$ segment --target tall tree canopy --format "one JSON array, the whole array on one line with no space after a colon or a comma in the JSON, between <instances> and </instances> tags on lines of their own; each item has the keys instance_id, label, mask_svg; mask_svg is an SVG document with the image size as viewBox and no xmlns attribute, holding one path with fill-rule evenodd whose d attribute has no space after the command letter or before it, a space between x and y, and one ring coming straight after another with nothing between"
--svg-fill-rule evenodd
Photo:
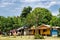
<instances>
[{"instance_id":1,"label":"tall tree canopy","mask_svg":"<svg viewBox=\"0 0 60 40\"><path fill-rule=\"evenodd\" d=\"M36 24L36 23L40 25L41 24L49 24L50 19L51 21L52 16L51 12L47 9L38 7L36 8L29 14L28 15L26 19L27 23L28 24L32 24L30 25L35 24Z\"/></svg>"},{"instance_id":2,"label":"tall tree canopy","mask_svg":"<svg viewBox=\"0 0 60 40\"><path fill-rule=\"evenodd\" d=\"M28 7L24 7L23 11L22 9L21 17L25 17L24 18L31 12L32 9L29 5Z\"/></svg>"}]
</instances>

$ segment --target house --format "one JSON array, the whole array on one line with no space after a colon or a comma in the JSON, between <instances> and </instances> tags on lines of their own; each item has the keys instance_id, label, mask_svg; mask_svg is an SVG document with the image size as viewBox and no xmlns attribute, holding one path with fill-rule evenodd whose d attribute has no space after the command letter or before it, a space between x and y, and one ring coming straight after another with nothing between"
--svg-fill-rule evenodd
<instances>
[{"instance_id":1,"label":"house","mask_svg":"<svg viewBox=\"0 0 60 40\"><path fill-rule=\"evenodd\" d=\"M25 35L23 34L30 35L35 35L36 31L39 33L37 34L44 35L50 35L50 31L51 29L49 25L47 25L43 24L43 25L37 27L33 26L29 28L27 27L21 27L17 29L20 33L21 31L21 35ZM36 29L37 29L38 30L36 30Z\"/></svg>"},{"instance_id":2,"label":"house","mask_svg":"<svg viewBox=\"0 0 60 40\"><path fill-rule=\"evenodd\" d=\"M19 31L20 35L28 35L28 28L30 27L24 26L22 27L21 27L17 29L17 34Z\"/></svg>"},{"instance_id":3,"label":"house","mask_svg":"<svg viewBox=\"0 0 60 40\"><path fill-rule=\"evenodd\" d=\"M45 36L50 35L50 29L51 31L50 25L48 25L42 24L42 25L37 27L38 31L38 32L40 35L44 35Z\"/></svg>"},{"instance_id":4,"label":"house","mask_svg":"<svg viewBox=\"0 0 60 40\"><path fill-rule=\"evenodd\" d=\"M60 36L60 27L55 27L55 26L54 27L51 27L50 25L45 25L45 24L43 24L37 27L34 26L31 26L32 27L24 26L17 29L17 32L20 33L20 35L35 35L35 33L41 34L39 34L44 36L50 36L51 35L51 36ZM36 32L37 31L37 32Z\"/></svg>"},{"instance_id":5,"label":"house","mask_svg":"<svg viewBox=\"0 0 60 40\"><path fill-rule=\"evenodd\" d=\"M52 26L51 31L51 36L60 36L60 27L56 26Z\"/></svg>"}]
</instances>

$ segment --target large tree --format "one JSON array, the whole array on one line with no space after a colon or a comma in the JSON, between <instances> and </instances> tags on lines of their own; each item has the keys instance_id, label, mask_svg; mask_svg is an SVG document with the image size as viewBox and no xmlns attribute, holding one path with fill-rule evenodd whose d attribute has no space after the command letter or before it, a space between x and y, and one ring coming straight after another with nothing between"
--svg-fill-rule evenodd
<instances>
[{"instance_id":1,"label":"large tree","mask_svg":"<svg viewBox=\"0 0 60 40\"><path fill-rule=\"evenodd\" d=\"M32 9L29 5L28 7L24 7L20 16L22 24L22 25L26 25L26 21L25 21L28 14L31 12Z\"/></svg>"},{"instance_id":2,"label":"large tree","mask_svg":"<svg viewBox=\"0 0 60 40\"><path fill-rule=\"evenodd\" d=\"M29 14L28 15L26 19L27 23L28 24L35 25L36 24L40 25L41 24L49 24L50 19L51 21L52 16L51 12L47 9L38 7L36 8Z\"/></svg>"}]
</instances>

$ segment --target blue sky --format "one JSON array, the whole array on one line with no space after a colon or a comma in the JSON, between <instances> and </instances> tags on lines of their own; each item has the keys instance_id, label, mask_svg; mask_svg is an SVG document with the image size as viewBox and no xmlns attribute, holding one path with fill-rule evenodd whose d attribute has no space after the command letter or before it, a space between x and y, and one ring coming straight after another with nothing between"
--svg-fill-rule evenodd
<instances>
[{"instance_id":1,"label":"blue sky","mask_svg":"<svg viewBox=\"0 0 60 40\"><path fill-rule=\"evenodd\" d=\"M0 0L0 16L19 16L20 15L23 8L27 6L31 6L33 9L37 7L41 7L49 9L52 13L53 15L57 15L59 13L58 10L60 7L60 1L58 0Z\"/></svg>"}]
</instances>

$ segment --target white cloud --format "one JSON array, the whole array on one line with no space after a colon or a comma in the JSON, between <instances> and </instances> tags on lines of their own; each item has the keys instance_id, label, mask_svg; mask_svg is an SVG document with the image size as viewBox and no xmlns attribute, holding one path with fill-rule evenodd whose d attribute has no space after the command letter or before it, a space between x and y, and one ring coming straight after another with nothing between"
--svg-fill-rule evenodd
<instances>
[{"instance_id":1,"label":"white cloud","mask_svg":"<svg viewBox=\"0 0 60 40\"><path fill-rule=\"evenodd\" d=\"M52 6L56 5L56 4L60 4L60 1L57 0L20 0L21 2L25 2L28 3L29 2L31 4L31 7L32 5L35 5L33 6L35 8L36 7L50 8ZM42 3L42 1L47 1L45 4L44 3ZM39 2L39 3L36 3L36 2ZM32 1L32 4L31 4ZM33 3L33 2L35 2ZM35 4L34 4L35 3ZM29 5L29 4L28 5Z\"/></svg>"},{"instance_id":2,"label":"white cloud","mask_svg":"<svg viewBox=\"0 0 60 40\"><path fill-rule=\"evenodd\" d=\"M44 1L52 1L50 0L20 0L20 2L33 2Z\"/></svg>"},{"instance_id":3,"label":"white cloud","mask_svg":"<svg viewBox=\"0 0 60 40\"><path fill-rule=\"evenodd\" d=\"M48 7L49 9L52 5L53 6L57 4L60 4L60 2L54 1L52 1L49 5L48 3Z\"/></svg>"},{"instance_id":4,"label":"white cloud","mask_svg":"<svg viewBox=\"0 0 60 40\"><path fill-rule=\"evenodd\" d=\"M48 8L54 5L59 4L60 4L60 0L59 2L55 1L52 1L48 6Z\"/></svg>"},{"instance_id":5,"label":"white cloud","mask_svg":"<svg viewBox=\"0 0 60 40\"><path fill-rule=\"evenodd\" d=\"M49 8L57 3L55 2L57 1L53 1L51 2L46 6Z\"/></svg>"},{"instance_id":6,"label":"white cloud","mask_svg":"<svg viewBox=\"0 0 60 40\"><path fill-rule=\"evenodd\" d=\"M3 3L0 3L0 7L5 7L14 3L5 2L1 2Z\"/></svg>"},{"instance_id":7,"label":"white cloud","mask_svg":"<svg viewBox=\"0 0 60 40\"><path fill-rule=\"evenodd\" d=\"M10 11L14 13L16 13L20 12L22 8L17 7L11 10Z\"/></svg>"},{"instance_id":8,"label":"white cloud","mask_svg":"<svg viewBox=\"0 0 60 40\"><path fill-rule=\"evenodd\" d=\"M57 12L52 12L52 15L56 16L60 13Z\"/></svg>"},{"instance_id":9,"label":"white cloud","mask_svg":"<svg viewBox=\"0 0 60 40\"><path fill-rule=\"evenodd\" d=\"M52 1L48 2L48 0L45 4L43 3L39 3L33 7L38 7L49 8L52 6L57 5L55 4L60 4L60 2L54 1Z\"/></svg>"},{"instance_id":10,"label":"white cloud","mask_svg":"<svg viewBox=\"0 0 60 40\"><path fill-rule=\"evenodd\" d=\"M60 1L58 0L20 0L20 2L33 2L44 1Z\"/></svg>"},{"instance_id":11,"label":"white cloud","mask_svg":"<svg viewBox=\"0 0 60 40\"><path fill-rule=\"evenodd\" d=\"M39 1L41 0L25 0L25 2L32 2Z\"/></svg>"},{"instance_id":12,"label":"white cloud","mask_svg":"<svg viewBox=\"0 0 60 40\"><path fill-rule=\"evenodd\" d=\"M17 0L1 0L1 2L16 2ZM19 0L18 0L19 1Z\"/></svg>"}]
</instances>

